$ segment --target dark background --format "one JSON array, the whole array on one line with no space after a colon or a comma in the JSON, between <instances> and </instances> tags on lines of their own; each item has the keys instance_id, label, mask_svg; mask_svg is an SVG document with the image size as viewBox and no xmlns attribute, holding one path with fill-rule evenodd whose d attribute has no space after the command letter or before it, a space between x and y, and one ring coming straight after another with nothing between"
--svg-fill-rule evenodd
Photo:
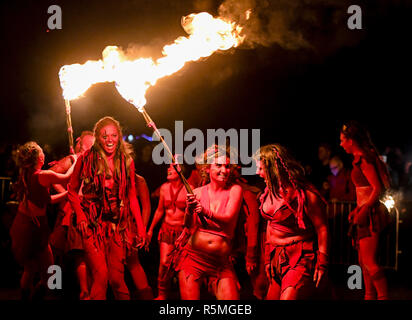
<instances>
[{"instance_id":1,"label":"dark background","mask_svg":"<svg viewBox=\"0 0 412 320\"><path fill-rule=\"evenodd\" d=\"M244 46L224 53L218 53L201 62L188 63L179 73L161 80L147 92L147 109L159 127L174 130L174 120L184 120L185 131L190 128L257 128L261 129L261 143L280 142L292 149L302 161L316 155L318 142L326 141L338 146L339 129L344 119L359 119L370 128L374 142L381 150L388 145L398 145L407 152L411 146L408 130L410 121L407 115L409 101L411 6L404 1L360 1L356 2L362 9L362 30L349 30L347 25L349 1L300 1L301 5L298 9L274 0L266 2L270 6L262 11L263 18L279 2L280 17L293 18L287 26L301 33L310 46L290 49L280 41L272 41L263 45L257 44L252 48ZM0 143L23 143L28 140L35 140L42 144L49 143L59 154L67 153L64 105L57 73L62 65L100 59L102 50L108 45L144 47L144 51L159 56L163 45L171 43L179 36L186 35L179 22L182 16L203 10L216 14L221 1L212 0L192 1L140 0L106 1L2 1L1 6L1 75ZM82 130L90 129L101 116L112 115L124 126L124 134L151 134L139 112L119 96L113 84L97 84L85 93L85 97L72 101L72 116L75 138ZM47 9L52 3L62 7L63 25L62 30L47 30ZM310 15L311 19L299 19Z\"/></svg>"},{"instance_id":2,"label":"dark background","mask_svg":"<svg viewBox=\"0 0 412 320\"><path fill-rule=\"evenodd\" d=\"M369 127L374 141L381 153L388 146L399 146L407 156L412 150L409 110L410 103L411 41L411 5L399 0L384 1L308 0L246 0L260 5L257 11L262 22L254 35L261 40L224 53L217 53L204 61L189 63L179 72L161 80L147 92L147 110L160 128L174 129L174 120L184 120L184 128L261 129L261 144L280 142L293 151L300 161L316 161L318 144L325 141L338 148L339 132L343 120L357 119ZM0 145L21 144L29 140L36 140L40 145L51 144L56 157L68 154L64 104L57 71L64 65L100 59L102 50L109 44L137 50L158 58L164 45L172 43L177 37L186 35L180 24L181 17L194 12L207 11L217 15L221 0L147 0L69 1L17 0L0 2L0 27L2 47L0 51L1 84L0 89ZM125 135L151 134L139 112L119 96L113 84L97 84L87 91L84 97L72 102L72 118L75 138L84 130L91 129L99 118L110 114L123 124ZM392 274L391 285L400 299L410 299L412 255L409 236L412 225L411 207L402 211L400 273ZM62 8L63 26L62 30L47 30L48 6L56 4ZM362 30L349 30L347 26L349 4L358 4L362 9ZM347 272L339 269L338 279L342 288L346 288ZM361 294L343 291L342 296L361 299ZM17 275L11 278L13 287L17 287ZM305 44L294 41L298 33ZM4 291L3 296L10 298L10 291ZM16 273L17 267L13 265L9 268ZM10 255L3 261L13 261Z\"/></svg>"}]
</instances>

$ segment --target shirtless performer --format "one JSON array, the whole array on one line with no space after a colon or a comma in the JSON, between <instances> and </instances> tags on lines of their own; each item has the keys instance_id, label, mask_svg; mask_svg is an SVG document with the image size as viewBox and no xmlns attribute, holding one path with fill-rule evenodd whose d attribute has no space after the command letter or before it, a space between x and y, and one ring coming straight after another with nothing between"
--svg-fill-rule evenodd
<instances>
[{"instance_id":1,"label":"shirtless performer","mask_svg":"<svg viewBox=\"0 0 412 320\"><path fill-rule=\"evenodd\" d=\"M232 167L230 160L230 152L224 147L212 145L205 153L203 157L204 166L202 170L211 181L207 184L194 190L194 194L187 194L187 219L191 219L190 228L191 235L187 243L180 252L180 258L175 270L178 272L181 299L186 300L199 300L201 285L204 277L208 282L208 289L220 300L239 300L239 284L230 258L233 238L242 201L242 189L238 184L229 184ZM208 224L203 225L200 220L201 215Z\"/></svg>"},{"instance_id":2,"label":"shirtless performer","mask_svg":"<svg viewBox=\"0 0 412 320\"><path fill-rule=\"evenodd\" d=\"M171 163L167 171L167 182L162 185L160 189L160 195L158 207L155 213L150 227L147 233L148 238L148 242L151 241L154 229L161 219L164 217L159 233L158 237L160 252L160 260L158 278L158 295L156 300L164 300L168 298L168 293L170 285L170 278L167 274L167 270L170 260L169 254L174 248L174 243L183 231L184 217L186 206L186 190L178 174ZM184 167L180 166L183 172L184 174Z\"/></svg>"}]
</instances>

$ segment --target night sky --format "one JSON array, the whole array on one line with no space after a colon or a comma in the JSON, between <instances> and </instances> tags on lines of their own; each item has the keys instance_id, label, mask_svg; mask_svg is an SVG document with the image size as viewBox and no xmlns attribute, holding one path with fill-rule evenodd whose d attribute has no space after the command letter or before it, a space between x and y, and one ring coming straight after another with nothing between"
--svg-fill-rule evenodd
<instances>
[{"instance_id":1,"label":"night sky","mask_svg":"<svg viewBox=\"0 0 412 320\"><path fill-rule=\"evenodd\" d=\"M160 128L174 129L174 120L184 120L184 128L225 128L260 128L262 143L280 142L289 147L302 159L316 152L318 143L325 141L337 146L341 122L350 119L360 120L368 126L379 150L388 145L401 146L407 153L412 146L408 111L410 107L411 39L411 6L406 6L406 1L346 1L322 0L304 1L246 0L256 5L261 21L261 30L254 31L263 38L251 45L216 54L205 60L188 64L178 73L161 80L147 92L147 110ZM2 35L1 66L1 143L23 143L30 140L51 144L56 150L68 150L65 123L64 103L58 77L60 66L100 59L102 50L108 45L116 45L154 56L159 56L164 45L171 43L179 36L187 36L180 24L180 17L205 10L217 15L219 6L223 1L209 0L187 1L145 0L95 1L53 1L1 1L1 31ZM98 84L87 91L84 97L72 102L72 118L75 136L83 130L90 129L101 116L111 115L120 121L126 134L151 134L139 112L119 96L113 84ZM56 4L62 8L63 25L61 30L47 30L48 6ZM358 4L362 9L362 30L349 30L347 26L349 4ZM296 34L300 34L303 44L294 42Z\"/></svg>"}]
</instances>

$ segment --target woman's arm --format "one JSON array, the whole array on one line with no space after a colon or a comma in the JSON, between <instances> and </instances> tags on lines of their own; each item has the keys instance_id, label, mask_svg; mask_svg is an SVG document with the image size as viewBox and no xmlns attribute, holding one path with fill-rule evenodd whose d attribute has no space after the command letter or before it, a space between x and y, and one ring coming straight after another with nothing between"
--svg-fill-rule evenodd
<instances>
[{"instance_id":1,"label":"woman's arm","mask_svg":"<svg viewBox=\"0 0 412 320\"><path fill-rule=\"evenodd\" d=\"M57 194L51 195L51 204L55 204L60 202L66 199L68 194L68 191L65 191L61 192Z\"/></svg>"},{"instance_id":2,"label":"woman's arm","mask_svg":"<svg viewBox=\"0 0 412 320\"><path fill-rule=\"evenodd\" d=\"M361 167L362 172L372 187L373 190L364 206L371 207L378 201L381 194L383 188L377 171L374 165L370 163L363 159L362 158Z\"/></svg>"},{"instance_id":3,"label":"woman's arm","mask_svg":"<svg viewBox=\"0 0 412 320\"><path fill-rule=\"evenodd\" d=\"M39 174L39 182L42 186L47 187L48 187L54 184L64 184L69 181L70 178L73 172L75 166L77 162L77 156L75 155L71 155L74 159L73 163L68 170L64 174L62 173L55 172L51 170L42 170Z\"/></svg>"},{"instance_id":4,"label":"woman's arm","mask_svg":"<svg viewBox=\"0 0 412 320\"><path fill-rule=\"evenodd\" d=\"M150 196L149 190L146 182L144 178L138 175L136 175L136 185L138 197L139 197L142 208L141 209L143 222L146 228L149 221L151 209Z\"/></svg>"},{"instance_id":5,"label":"woman's arm","mask_svg":"<svg viewBox=\"0 0 412 320\"><path fill-rule=\"evenodd\" d=\"M307 214L311 221L316 231L318 243L317 261L314 274L314 280L317 287L321 279L326 271L328 262L329 245L329 241L328 224L326 216L325 204L321 200L315 193L308 191L307 193L306 191L308 207Z\"/></svg>"},{"instance_id":6,"label":"woman's arm","mask_svg":"<svg viewBox=\"0 0 412 320\"><path fill-rule=\"evenodd\" d=\"M258 250L258 245L259 225L260 215L258 203L256 196L254 193L248 190L243 190L243 196L249 213L247 217L247 240L246 263L246 267L249 274L255 268L257 264Z\"/></svg>"},{"instance_id":7,"label":"woman's arm","mask_svg":"<svg viewBox=\"0 0 412 320\"><path fill-rule=\"evenodd\" d=\"M162 186L160 189L160 194L158 206L154 214L154 216L151 224L147 234L148 236L148 241L150 242L152 237L154 228L155 228L158 223L163 217L165 212L164 203L164 193L165 191L163 185Z\"/></svg>"},{"instance_id":8,"label":"woman's arm","mask_svg":"<svg viewBox=\"0 0 412 320\"><path fill-rule=\"evenodd\" d=\"M143 245L144 245L146 237L146 231L143 222L141 214L140 206L139 205L136 194L135 173L134 163L133 160L130 164L129 169L129 175L131 180L130 183L129 193L128 196L130 205L130 209L135 219L139 236L143 239Z\"/></svg>"}]
</instances>

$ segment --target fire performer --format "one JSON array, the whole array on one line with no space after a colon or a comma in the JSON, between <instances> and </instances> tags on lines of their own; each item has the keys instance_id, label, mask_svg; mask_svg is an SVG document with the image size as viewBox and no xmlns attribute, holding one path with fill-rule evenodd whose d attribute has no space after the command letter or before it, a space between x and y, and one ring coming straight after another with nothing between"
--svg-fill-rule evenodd
<instances>
[{"instance_id":1,"label":"fire performer","mask_svg":"<svg viewBox=\"0 0 412 320\"><path fill-rule=\"evenodd\" d=\"M257 164L257 174L265 180L267 186L264 193L261 197L261 213L267 221L267 235L265 253L265 266L267 275L270 280L269 288L266 299L270 300L274 299L291 300L306 298L313 288L313 282L318 287L327 270L328 258L328 233L325 204L318 191L305 180L303 168L289 153L284 147L276 144L260 147L255 156Z\"/></svg>"},{"instance_id":2,"label":"fire performer","mask_svg":"<svg viewBox=\"0 0 412 320\"><path fill-rule=\"evenodd\" d=\"M186 196L187 192L178 174L171 163L167 171L167 182L162 185L160 189L160 196L158 206L147 234L148 234L148 242L150 242L153 234L153 230L163 217L163 221L159 233L158 238L160 250L160 260L158 276L158 295L156 300L164 300L168 298L171 280L167 271L170 263L170 254L174 248L174 244L182 232L184 227L184 217L186 206ZM185 173L185 166L178 165L183 174Z\"/></svg>"},{"instance_id":3,"label":"fire performer","mask_svg":"<svg viewBox=\"0 0 412 320\"><path fill-rule=\"evenodd\" d=\"M365 300L371 300L376 299L376 292L378 300L388 300L387 283L383 269L378 265L377 258L379 239L380 232L387 226L389 215L384 205L380 203L379 198L390 184L389 176L384 163L380 160L374 144L372 142L368 131L358 123L353 120L343 126L340 136L341 145L346 152L354 156L352 173L351 176L356 188L357 207L350 213L348 218L354 232L352 234L358 253L358 258L362 269L365 285Z\"/></svg>"},{"instance_id":4,"label":"fire performer","mask_svg":"<svg viewBox=\"0 0 412 320\"><path fill-rule=\"evenodd\" d=\"M64 200L67 195L67 191L51 196L48 191L52 184L65 183L71 176L76 160L76 156L71 156L73 159L73 164L66 173L62 174L47 170L41 170L45 161L45 157L42 149L36 142L28 142L18 149L17 156L17 163L19 167L19 179L17 183L17 194L19 202L18 211L10 230L10 234L12 241L12 250L17 262L24 266L24 271L20 281L23 299L30 298L34 277L36 272L40 272L41 279L39 290L44 292L46 288L48 276L47 271L48 267L53 264L53 256L48 242L49 232L48 222L46 214L47 205L50 203L57 203Z\"/></svg>"},{"instance_id":5,"label":"fire performer","mask_svg":"<svg viewBox=\"0 0 412 320\"><path fill-rule=\"evenodd\" d=\"M219 300L234 300L239 299L239 284L230 258L235 230L242 201L242 189L239 185L230 183L231 167L230 161L231 157L229 150L224 147L214 145L207 149L203 156L203 167L202 172L211 180L208 184L194 190L194 194L187 194L187 219L191 219L191 235L189 240L180 252L180 258L175 269L178 273L181 298L187 300L198 300L200 296L201 283L203 278L207 278L209 291L215 295ZM201 223L200 216L207 222L206 227Z\"/></svg>"},{"instance_id":6,"label":"fire performer","mask_svg":"<svg viewBox=\"0 0 412 320\"><path fill-rule=\"evenodd\" d=\"M76 275L79 282L80 289L79 300L84 300L89 298L89 293L87 275L87 267L85 262L81 234L77 227L76 222L75 215L71 206L70 202L67 200L59 203L58 214L53 232L50 237L50 242L54 255L55 259L58 257L62 259L63 254L70 252L74 259ZM79 156L91 148L95 140L93 132L89 131L83 131L80 137L76 139L76 144L74 151L78 157ZM68 156L56 162L51 164L50 170L60 173L65 173L72 164L71 156ZM54 184L53 187L56 192L64 192L67 188L67 183L63 184Z\"/></svg>"},{"instance_id":7,"label":"fire performer","mask_svg":"<svg viewBox=\"0 0 412 320\"><path fill-rule=\"evenodd\" d=\"M97 122L94 128L95 143L91 149L80 157L68 186L69 199L76 214L76 221L82 234L86 263L92 274L93 281L90 293L90 299L106 300L107 285L109 280L116 299L130 299L129 291L124 280L124 268L126 248L126 244L129 244L130 226L128 226L129 214L133 214L141 241L137 247L144 246L146 236L138 202L136 197L135 180L135 170L131 147L122 140L122 132L119 122L111 117L104 117ZM83 195L81 199L78 193L81 186Z\"/></svg>"}]
</instances>

